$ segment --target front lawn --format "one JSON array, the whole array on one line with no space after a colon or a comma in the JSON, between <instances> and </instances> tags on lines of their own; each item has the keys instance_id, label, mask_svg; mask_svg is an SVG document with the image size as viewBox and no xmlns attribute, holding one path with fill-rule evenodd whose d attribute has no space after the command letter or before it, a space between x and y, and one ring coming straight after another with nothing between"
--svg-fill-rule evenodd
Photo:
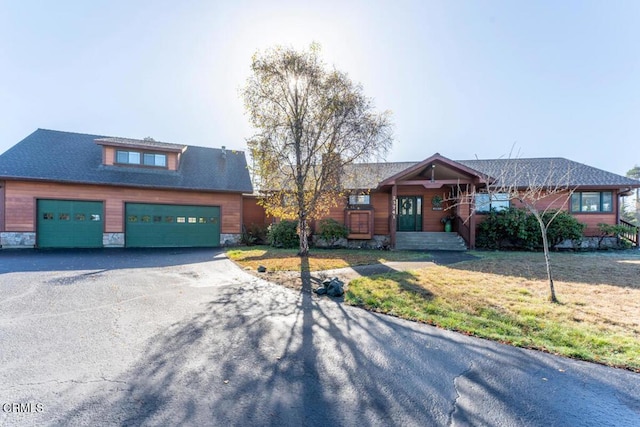
<instances>
[{"instance_id":1,"label":"front lawn","mask_svg":"<svg viewBox=\"0 0 640 427\"><path fill-rule=\"evenodd\" d=\"M552 253L552 260L558 304L548 302L548 286L542 253L508 252L470 252L480 258L445 266L433 265L422 269L353 279L348 285L345 302L359 307L514 345L629 369L640 372L640 251L620 252L566 253ZM425 259L425 254L413 252L362 250L312 250L309 259L309 270L314 271L385 262ZM243 267L254 269L263 264L270 271L300 271L301 261L295 250L277 249L266 247L228 249L228 256ZM288 280L287 286L300 287L302 282Z\"/></svg>"},{"instance_id":2,"label":"front lawn","mask_svg":"<svg viewBox=\"0 0 640 427\"><path fill-rule=\"evenodd\" d=\"M346 303L376 311L522 347L531 348L619 367L640 371L640 252L586 253L582 254L564 253L552 254L556 291L560 304L548 303L549 288L542 254L515 252L475 252L481 259L462 262L448 266L433 266L419 270L359 278L350 282L346 296Z\"/></svg>"}]
</instances>

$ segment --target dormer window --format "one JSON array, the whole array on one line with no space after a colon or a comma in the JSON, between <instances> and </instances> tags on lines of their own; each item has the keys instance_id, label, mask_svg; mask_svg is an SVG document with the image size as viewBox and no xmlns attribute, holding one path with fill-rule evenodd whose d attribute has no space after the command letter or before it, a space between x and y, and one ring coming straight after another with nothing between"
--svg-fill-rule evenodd
<instances>
[{"instance_id":1,"label":"dormer window","mask_svg":"<svg viewBox=\"0 0 640 427\"><path fill-rule=\"evenodd\" d=\"M140 140L121 138L113 138L99 138L95 140L96 144L101 145L103 149L102 163L106 166L135 166L162 169L166 169L170 171L175 171L179 170L181 156L182 156L188 147L184 145L161 142L148 138Z\"/></svg>"},{"instance_id":2,"label":"dormer window","mask_svg":"<svg viewBox=\"0 0 640 427\"><path fill-rule=\"evenodd\" d=\"M149 153L143 153L143 164L149 166L166 167L167 159L165 154Z\"/></svg>"},{"instance_id":3,"label":"dormer window","mask_svg":"<svg viewBox=\"0 0 640 427\"><path fill-rule=\"evenodd\" d=\"M116 150L116 163L121 164L140 165L156 167L167 167L167 158L166 154L152 153L143 153L134 151Z\"/></svg>"}]
</instances>

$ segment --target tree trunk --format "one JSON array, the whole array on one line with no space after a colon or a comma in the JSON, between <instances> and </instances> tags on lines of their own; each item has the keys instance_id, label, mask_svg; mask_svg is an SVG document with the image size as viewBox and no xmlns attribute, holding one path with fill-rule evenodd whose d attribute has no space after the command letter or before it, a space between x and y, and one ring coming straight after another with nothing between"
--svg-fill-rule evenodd
<instances>
[{"instance_id":1,"label":"tree trunk","mask_svg":"<svg viewBox=\"0 0 640 427\"><path fill-rule=\"evenodd\" d=\"M539 224L541 229L543 244L543 248L546 266L548 281L549 279L550 293L549 300L554 303L558 302L555 292L550 262L549 249L547 234L547 228L541 218L538 218Z\"/></svg>"},{"instance_id":2,"label":"tree trunk","mask_svg":"<svg viewBox=\"0 0 640 427\"><path fill-rule=\"evenodd\" d=\"M300 240L298 256L304 257L308 256L309 250L308 237L309 233L308 224L306 217L302 216L299 219L299 223L298 227L299 233L299 240Z\"/></svg>"}]
</instances>

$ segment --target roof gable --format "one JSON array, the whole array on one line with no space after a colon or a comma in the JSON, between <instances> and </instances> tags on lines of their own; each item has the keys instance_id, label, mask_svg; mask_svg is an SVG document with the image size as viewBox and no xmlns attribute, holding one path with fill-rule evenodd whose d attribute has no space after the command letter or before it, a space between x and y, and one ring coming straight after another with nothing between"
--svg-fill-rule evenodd
<instances>
[{"instance_id":1,"label":"roof gable","mask_svg":"<svg viewBox=\"0 0 640 427\"><path fill-rule=\"evenodd\" d=\"M163 169L102 165L102 147L96 141L112 137L38 129L0 156L0 177L7 179L41 180L63 182L194 190L236 192L252 193L252 187L244 152L193 146L171 145L178 147L185 147L178 170L174 171Z\"/></svg>"},{"instance_id":2,"label":"roof gable","mask_svg":"<svg viewBox=\"0 0 640 427\"><path fill-rule=\"evenodd\" d=\"M99 138L95 139L95 142L100 145L127 148L132 148L154 150L168 152L183 152L187 149L187 145L169 143L156 141L150 138L146 138L142 140L126 138L120 138L110 137L108 138Z\"/></svg>"},{"instance_id":3,"label":"roof gable","mask_svg":"<svg viewBox=\"0 0 640 427\"><path fill-rule=\"evenodd\" d=\"M437 153L430 157L403 170L392 176L387 178L380 182L379 186L393 185L402 181L431 179L432 180L464 180L473 179L480 180L484 177L475 170L464 165L449 159Z\"/></svg>"}]
</instances>

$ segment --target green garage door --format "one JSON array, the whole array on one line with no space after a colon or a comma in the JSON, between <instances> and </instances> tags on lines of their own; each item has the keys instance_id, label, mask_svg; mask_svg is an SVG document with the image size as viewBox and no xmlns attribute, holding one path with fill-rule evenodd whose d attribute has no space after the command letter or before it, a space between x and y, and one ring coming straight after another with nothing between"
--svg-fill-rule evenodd
<instances>
[{"instance_id":1,"label":"green garage door","mask_svg":"<svg viewBox=\"0 0 640 427\"><path fill-rule=\"evenodd\" d=\"M103 247L103 203L94 201L50 200L37 200L37 246L43 248L92 248Z\"/></svg>"},{"instance_id":2,"label":"green garage door","mask_svg":"<svg viewBox=\"0 0 640 427\"><path fill-rule=\"evenodd\" d=\"M125 219L126 223L125 231L126 247L211 247L220 245L220 208L204 206L170 205L127 203Z\"/></svg>"}]
</instances>

